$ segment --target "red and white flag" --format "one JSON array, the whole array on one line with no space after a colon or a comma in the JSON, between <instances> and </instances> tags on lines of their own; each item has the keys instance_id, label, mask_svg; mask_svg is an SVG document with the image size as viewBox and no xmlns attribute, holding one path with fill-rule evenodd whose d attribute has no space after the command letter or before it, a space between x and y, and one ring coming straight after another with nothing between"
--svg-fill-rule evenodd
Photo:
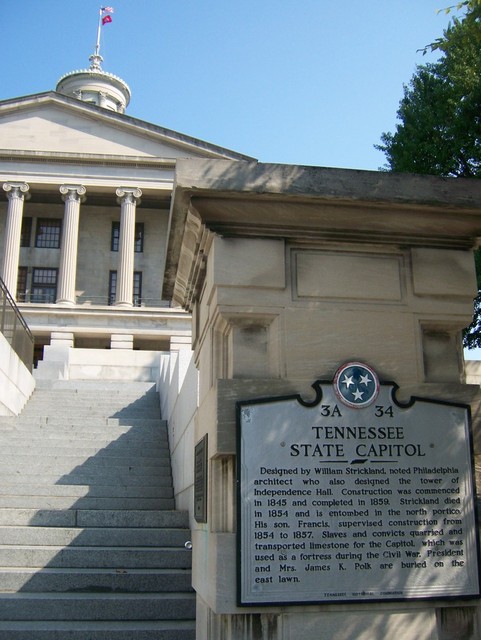
<instances>
[{"instance_id":1,"label":"red and white flag","mask_svg":"<svg viewBox=\"0 0 481 640\"><path fill-rule=\"evenodd\" d=\"M102 16L102 25L104 25L112 22L112 18L109 14Z\"/></svg>"}]
</instances>

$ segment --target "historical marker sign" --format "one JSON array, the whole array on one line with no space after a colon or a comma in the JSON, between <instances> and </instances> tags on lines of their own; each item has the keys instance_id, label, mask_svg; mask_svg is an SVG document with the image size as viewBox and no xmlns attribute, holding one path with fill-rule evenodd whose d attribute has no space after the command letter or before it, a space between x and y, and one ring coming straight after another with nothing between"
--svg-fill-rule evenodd
<instances>
[{"instance_id":1,"label":"historical marker sign","mask_svg":"<svg viewBox=\"0 0 481 640\"><path fill-rule=\"evenodd\" d=\"M375 371L366 365L356 362L341 366L332 383L315 382L316 399L310 404L298 396L238 402L238 602L243 605L475 597L479 596L480 588L471 447L469 407L415 398L406 406L396 403L394 384L379 384Z\"/></svg>"},{"instance_id":2,"label":"historical marker sign","mask_svg":"<svg viewBox=\"0 0 481 640\"><path fill-rule=\"evenodd\" d=\"M194 517L197 522L202 523L207 522L207 478L208 444L207 434L195 445L194 460Z\"/></svg>"}]
</instances>

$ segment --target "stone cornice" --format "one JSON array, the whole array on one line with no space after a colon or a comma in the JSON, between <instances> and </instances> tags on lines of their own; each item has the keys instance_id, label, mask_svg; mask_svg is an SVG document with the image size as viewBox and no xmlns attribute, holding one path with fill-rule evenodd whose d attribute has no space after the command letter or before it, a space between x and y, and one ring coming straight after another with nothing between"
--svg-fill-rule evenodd
<instances>
[{"instance_id":1,"label":"stone cornice","mask_svg":"<svg viewBox=\"0 0 481 640\"><path fill-rule=\"evenodd\" d=\"M193 196L211 195L253 197L258 201L259 196L264 197L301 200L339 200L353 202L368 202L395 205L406 205L431 206L446 209L471 208L477 210L481 209L481 182L472 179L452 178L414 174L294 165L259 163L235 163L229 160L189 159L181 158L178 162L176 177L177 187L191 192Z\"/></svg>"},{"instance_id":2,"label":"stone cornice","mask_svg":"<svg viewBox=\"0 0 481 640\"><path fill-rule=\"evenodd\" d=\"M183 319L190 317L184 310L176 307L162 306L121 308L109 305L99 305L89 304L77 305L73 307L61 307L55 304L26 303L18 302L17 305L22 311L22 313L32 315L49 315L53 314L57 317L69 318L86 317L105 317L128 318L147 319L156 320L160 317Z\"/></svg>"},{"instance_id":3,"label":"stone cornice","mask_svg":"<svg viewBox=\"0 0 481 640\"><path fill-rule=\"evenodd\" d=\"M207 254L203 246L207 234L217 234L223 237L279 238L292 243L313 243L334 244L344 243L433 247L455 249L470 249L476 246L481 235L481 181L404 174L254 163L242 163L220 160L180 159L178 163L173 197L163 295L190 310L202 284L198 265L205 262Z\"/></svg>"},{"instance_id":4,"label":"stone cornice","mask_svg":"<svg viewBox=\"0 0 481 640\"><path fill-rule=\"evenodd\" d=\"M18 306L32 331L39 335L43 334L50 335L52 328L52 323L57 326L61 325L63 330L72 332L82 336L92 335L103 336L118 332L127 332L139 337L146 337L155 338L161 336L179 335L191 336L191 316L180 308L162 307L143 307L121 308L113 306L99 305L79 305L71 307L67 307L51 304L19 303Z\"/></svg>"},{"instance_id":5,"label":"stone cornice","mask_svg":"<svg viewBox=\"0 0 481 640\"><path fill-rule=\"evenodd\" d=\"M175 169L176 164L176 160L149 156L137 156L81 153L44 151L0 149L0 161L58 164L86 165L104 166L137 167L171 169Z\"/></svg>"}]
</instances>

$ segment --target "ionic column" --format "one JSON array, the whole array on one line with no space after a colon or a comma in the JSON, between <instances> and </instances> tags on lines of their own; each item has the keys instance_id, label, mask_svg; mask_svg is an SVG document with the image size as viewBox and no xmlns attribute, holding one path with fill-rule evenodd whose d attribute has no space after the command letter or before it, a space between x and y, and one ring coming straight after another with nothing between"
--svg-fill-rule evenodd
<instances>
[{"instance_id":1,"label":"ionic column","mask_svg":"<svg viewBox=\"0 0 481 640\"><path fill-rule=\"evenodd\" d=\"M128 307L132 307L133 303L134 250L135 248L135 218L136 206L142 194L141 190L137 188L126 188L122 187L116 190L121 207L119 246L116 295L115 306Z\"/></svg>"},{"instance_id":2,"label":"ionic column","mask_svg":"<svg viewBox=\"0 0 481 640\"><path fill-rule=\"evenodd\" d=\"M7 195L8 201L8 206L5 237L2 269L1 276L12 297L16 300L19 260L23 210L25 195L28 197L29 185L26 183L7 182L3 184L3 188Z\"/></svg>"},{"instance_id":3,"label":"ionic column","mask_svg":"<svg viewBox=\"0 0 481 640\"><path fill-rule=\"evenodd\" d=\"M84 199L83 197L86 192L86 188L82 185L61 185L60 192L65 203L61 247L57 298L56 303L65 306L75 306L75 290L78 244L78 232L79 226L80 204Z\"/></svg>"}]
</instances>

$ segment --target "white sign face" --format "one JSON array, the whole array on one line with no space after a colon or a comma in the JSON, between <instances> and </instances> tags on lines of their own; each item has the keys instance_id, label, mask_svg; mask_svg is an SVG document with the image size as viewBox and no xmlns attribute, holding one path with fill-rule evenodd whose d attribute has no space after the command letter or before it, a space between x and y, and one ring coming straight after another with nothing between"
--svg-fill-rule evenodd
<instances>
[{"instance_id":1,"label":"white sign face","mask_svg":"<svg viewBox=\"0 0 481 640\"><path fill-rule=\"evenodd\" d=\"M238 403L238 601L240 605L286 604L479 596L478 549L470 441L469 409L465 406L415 399L408 405L398 405L394 399L394 385L379 385L373 370L359 363L353 363L336 378L333 385L316 383L317 401L309 406L297 396Z\"/></svg>"}]
</instances>

